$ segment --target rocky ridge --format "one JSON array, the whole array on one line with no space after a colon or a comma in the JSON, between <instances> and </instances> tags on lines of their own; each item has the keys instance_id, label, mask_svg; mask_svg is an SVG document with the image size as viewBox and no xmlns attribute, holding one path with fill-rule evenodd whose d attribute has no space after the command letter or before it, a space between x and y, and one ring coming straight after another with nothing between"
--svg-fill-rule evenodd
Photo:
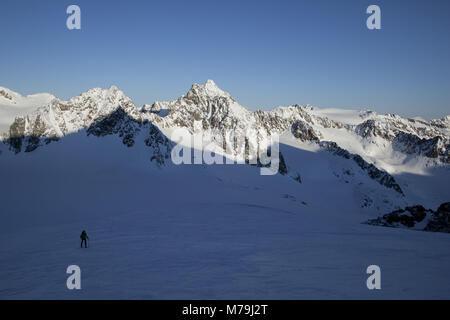
<instances>
[{"instance_id":1,"label":"rocky ridge","mask_svg":"<svg viewBox=\"0 0 450 320\"><path fill-rule=\"evenodd\" d=\"M362 141L376 144L379 138L392 146L392 149L403 154L432 159L438 164L448 164L450 160L449 152L450 148L448 134L450 126L449 117L428 122L402 118L396 115L379 115L372 111L360 112L361 122L357 124L350 124L314 114L312 107L297 105L282 107L269 111L258 110L253 112L242 106L228 93L218 88L212 80L208 80L204 85L194 84L186 94L173 101L167 102L158 102L138 108L124 93L114 86L107 89L94 88L65 102L56 98L30 115L17 117L2 139L14 152L30 152L44 145L58 140L65 135L85 130L88 135L102 136L114 134L122 138L123 144L128 147L134 147L136 135L146 131L146 145L165 151L157 157L162 165L167 158L170 147L169 139L161 131L172 128L181 127L193 134L199 133L206 134L218 141L218 146L235 154L242 154L242 146L227 138L232 131L234 137L245 137L245 144L256 150L260 150L270 139L271 135L289 132L301 143L312 143L336 155L351 159L370 176L381 184L402 193L401 189L392 176L365 159L364 155L355 154L344 149L335 142L324 139L325 131L331 128L347 134L358 135ZM161 140L163 148L157 147Z\"/></svg>"}]
</instances>

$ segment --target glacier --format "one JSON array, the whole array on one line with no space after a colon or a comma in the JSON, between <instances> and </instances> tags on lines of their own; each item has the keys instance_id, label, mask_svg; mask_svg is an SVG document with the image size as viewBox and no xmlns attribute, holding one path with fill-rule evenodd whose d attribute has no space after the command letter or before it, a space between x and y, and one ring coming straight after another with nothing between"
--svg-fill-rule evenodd
<instances>
[{"instance_id":1,"label":"glacier","mask_svg":"<svg viewBox=\"0 0 450 320\"><path fill-rule=\"evenodd\" d=\"M395 115L379 115L375 111L326 109L297 105L276 108L270 111L249 111L209 79L205 84L194 84L188 92L176 100L138 107L117 87L92 89L67 101L46 94L35 101L5 88L0 96L0 112L7 111L0 143L0 195L2 227L0 251L0 299L362 299L449 299L450 234L374 226L364 223L392 211L419 204L434 210L449 199L449 117L433 120L405 119ZM193 136L206 135L206 143L214 143L216 134L253 132L247 142L256 146L273 133L280 134L280 151L285 163L284 170L273 176L260 176L258 165L174 165L169 154L175 143L169 138L174 128L184 128ZM67 290L65 269L72 264L80 265L82 273L82 290ZM373 264L380 265L382 290L367 290L366 267ZM85 228L91 240L88 249L80 249L78 235Z\"/></svg>"}]
</instances>

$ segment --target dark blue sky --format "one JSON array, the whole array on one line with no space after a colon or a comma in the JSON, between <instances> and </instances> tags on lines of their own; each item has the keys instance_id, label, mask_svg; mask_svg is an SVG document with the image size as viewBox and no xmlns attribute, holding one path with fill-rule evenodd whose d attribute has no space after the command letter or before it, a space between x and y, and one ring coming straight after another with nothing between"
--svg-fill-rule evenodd
<instances>
[{"instance_id":1,"label":"dark blue sky","mask_svg":"<svg viewBox=\"0 0 450 320\"><path fill-rule=\"evenodd\" d=\"M441 117L450 113L450 1L372 0L308 0L282 1L244 0L138 1L60 0L42 1L2 0L0 14L0 85L22 93L49 92L66 99L93 87L108 87L114 83L139 105L157 100L172 100L186 92L194 82L202 83L210 78L244 105L252 109L268 109L277 105L308 104L324 107L355 108L370 108L382 113L396 113L406 116ZM380 5L382 17L382 30L366 29L366 8L371 4ZM66 28L66 9L72 3L81 7L82 29L71 31Z\"/></svg>"}]
</instances>

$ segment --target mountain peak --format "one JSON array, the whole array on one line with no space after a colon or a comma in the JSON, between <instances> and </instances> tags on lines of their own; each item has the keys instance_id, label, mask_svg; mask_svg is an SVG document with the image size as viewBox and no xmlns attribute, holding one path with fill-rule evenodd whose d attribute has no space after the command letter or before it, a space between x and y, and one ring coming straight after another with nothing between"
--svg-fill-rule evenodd
<instances>
[{"instance_id":1,"label":"mountain peak","mask_svg":"<svg viewBox=\"0 0 450 320\"><path fill-rule=\"evenodd\" d=\"M216 84L212 79L208 79L204 84L205 87L216 88L218 88Z\"/></svg>"},{"instance_id":2,"label":"mountain peak","mask_svg":"<svg viewBox=\"0 0 450 320\"><path fill-rule=\"evenodd\" d=\"M208 79L201 87L203 88L210 93L212 93L218 95L230 95L224 91L220 89L214 81L210 79Z\"/></svg>"},{"instance_id":3,"label":"mountain peak","mask_svg":"<svg viewBox=\"0 0 450 320\"><path fill-rule=\"evenodd\" d=\"M117 86L113 85L112 85L108 88L104 88L98 87L92 88L86 91L81 93L80 95L90 95L103 94L120 93L124 94L123 93Z\"/></svg>"},{"instance_id":4,"label":"mountain peak","mask_svg":"<svg viewBox=\"0 0 450 320\"><path fill-rule=\"evenodd\" d=\"M214 81L210 79L209 79L203 84L199 84L195 83L191 88L187 94L187 96L189 96L193 95L211 98L220 97L232 98L230 94L220 89Z\"/></svg>"}]
</instances>

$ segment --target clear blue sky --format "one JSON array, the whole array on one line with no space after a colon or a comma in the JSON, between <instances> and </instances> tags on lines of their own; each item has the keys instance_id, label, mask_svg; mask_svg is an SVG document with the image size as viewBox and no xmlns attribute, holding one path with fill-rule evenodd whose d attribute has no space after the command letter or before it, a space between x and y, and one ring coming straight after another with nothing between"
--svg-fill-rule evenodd
<instances>
[{"instance_id":1,"label":"clear blue sky","mask_svg":"<svg viewBox=\"0 0 450 320\"><path fill-rule=\"evenodd\" d=\"M308 104L325 107L354 108L370 108L382 113L397 113L404 116L441 117L450 113L450 1L374 0L297 0L293 1L233 0L149 1L51 0L44 1L2 0L0 11L0 85L22 93L50 92L65 99L78 94L92 87L108 87L114 83L139 105L157 100L172 100L186 92L192 84L212 79L223 89L229 92L243 105L253 109L269 109L277 105ZM366 29L366 8L371 4L379 4L382 15L382 29L373 31ZM71 31L66 28L66 9L72 3L81 7L82 29Z\"/></svg>"}]
</instances>

